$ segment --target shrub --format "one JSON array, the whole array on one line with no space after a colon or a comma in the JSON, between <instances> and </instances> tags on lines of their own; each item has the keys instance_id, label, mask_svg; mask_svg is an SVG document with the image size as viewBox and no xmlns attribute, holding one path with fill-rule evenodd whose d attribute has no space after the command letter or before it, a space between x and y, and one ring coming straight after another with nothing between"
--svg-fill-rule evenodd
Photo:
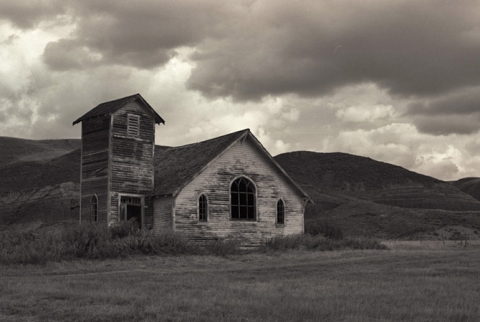
<instances>
[{"instance_id":1,"label":"shrub","mask_svg":"<svg viewBox=\"0 0 480 322\"><path fill-rule=\"evenodd\" d=\"M78 258L99 259L123 257L136 254L147 254L165 256L171 256L188 254L193 255L206 255L225 256L239 252L238 241L218 239L207 242L201 245L181 235L172 233L156 236L150 231L143 231L138 229L133 222L126 222L111 229L96 224L88 223L66 227L50 227L27 232L15 231L8 231L0 232L0 264L41 264L49 261L68 260Z\"/></svg>"},{"instance_id":2,"label":"shrub","mask_svg":"<svg viewBox=\"0 0 480 322\"><path fill-rule=\"evenodd\" d=\"M221 238L207 242L204 247L204 248L207 253L212 255L225 257L231 255L239 254L241 251L239 245L241 244L237 240L227 239L219 239Z\"/></svg>"},{"instance_id":3,"label":"shrub","mask_svg":"<svg viewBox=\"0 0 480 322\"><path fill-rule=\"evenodd\" d=\"M91 223L82 223L71 228L63 230L60 242L64 244L67 250L67 257L92 258L100 258L103 249L110 239L110 232L106 227Z\"/></svg>"},{"instance_id":4,"label":"shrub","mask_svg":"<svg viewBox=\"0 0 480 322\"><path fill-rule=\"evenodd\" d=\"M140 230L138 224L135 219L132 219L128 221L123 221L120 223L111 227L110 226L110 230L112 238L123 238L128 236L137 234Z\"/></svg>"},{"instance_id":5,"label":"shrub","mask_svg":"<svg viewBox=\"0 0 480 322\"><path fill-rule=\"evenodd\" d=\"M364 238L353 238L337 239L327 238L321 235L301 234L293 235L273 238L268 240L263 248L263 251L280 251L301 249L310 250L330 251L344 249L387 249L387 247L376 240Z\"/></svg>"},{"instance_id":6,"label":"shrub","mask_svg":"<svg viewBox=\"0 0 480 322\"><path fill-rule=\"evenodd\" d=\"M341 240L344 236L343 235L343 231L338 227L330 223L326 222L315 222L308 225L306 227L305 232L308 234L313 235L317 235L321 234L328 238Z\"/></svg>"}]
</instances>

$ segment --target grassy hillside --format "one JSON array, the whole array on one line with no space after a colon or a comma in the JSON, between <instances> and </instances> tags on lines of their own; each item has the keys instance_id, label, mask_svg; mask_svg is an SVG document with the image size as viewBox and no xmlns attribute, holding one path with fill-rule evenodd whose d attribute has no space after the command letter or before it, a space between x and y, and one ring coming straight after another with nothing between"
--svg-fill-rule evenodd
<instances>
[{"instance_id":1,"label":"grassy hillside","mask_svg":"<svg viewBox=\"0 0 480 322\"><path fill-rule=\"evenodd\" d=\"M465 227L472 238L478 238L480 234L480 202L446 182L412 172L400 167L363 157L341 153L319 153L302 151L282 154L275 157L276 161L299 183L305 188L314 201L314 205L308 205L306 211L306 227L327 222L339 227L348 235L368 236L382 238L427 238L434 239L443 237L448 238L460 234L459 229Z\"/></svg>"},{"instance_id":2,"label":"grassy hillside","mask_svg":"<svg viewBox=\"0 0 480 322\"><path fill-rule=\"evenodd\" d=\"M0 137L0 221L2 225L17 223L38 222L46 222L71 219L76 217L78 195L80 166L80 140L71 139L65 140L27 140L14 138Z\"/></svg>"},{"instance_id":3,"label":"grassy hillside","mask_svg":"<svg viewBox=\"0 0 480 322\"><path fill-rule=\"evenodd\" d=\"M78 183L80 172L80 150L78 149L73 151L52 159L47 162L38 160L34 161L18 161L4 166L0 168L0 192L18 192L27 190L38 189L66 182L71 182Z\"/></svg>"},{"instance_id":4,"label":"grassy hillside","mask_svg":"<svg viewBox=\"0 0 480 322\"><path fill-rule=\"evenodd\" d=\"M453 185L458 189L470 195L475 198L475 199L480 200L480 178L472 177L468 178L464 178L457 181L452 182Z\"/></svg>"},{"instance_id":5,"label":"grassy hillside","mask_svg":"<svg viewBox=\"0 0 480 322\"><path fill-rule=\"evenodd\" d=\"M80 148L81 141L77 139L47 140L30 140L7 137L0 137L0 149L1 153L0 164L0 168L16 162L30 161L45 162Z\"/></svg>"},{"instance_id":6,"label":"grassy hillside","mask_svg":"<svg viewBox=\"0 0 480 322\"><path fill-rule=\"evenodd\" d=\"M340 198L344 197L360 199L386 205L408 208L438 209L459 211L472 210L480 210L480 202L471 196L460 191L450 184L436 179L407 170L401 167L363 157L342 153L319 153L302 151L282 154L275 157L276 161L298 182L314 196L326 194Z\"/></svg>"}]
</instances>

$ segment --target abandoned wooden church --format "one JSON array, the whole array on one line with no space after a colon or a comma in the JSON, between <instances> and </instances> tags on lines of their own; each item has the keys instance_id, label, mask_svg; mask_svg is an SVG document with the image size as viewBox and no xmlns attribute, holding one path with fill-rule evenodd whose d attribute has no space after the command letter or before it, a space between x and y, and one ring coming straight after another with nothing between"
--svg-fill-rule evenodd
<instances>
[{"instance_id":1,"label":"abandoned wooden church","mask_svg":"<svg viewBox=\"0 0 480 322\"><path fill-rule=\"evenodd\" d=\"M274 160L252 133L247 129L205 141L178 147L155 146L155 125L165 122L140 94L130 96L100 104L72 123L82 123L82 142L80 192L80 220L96 222L107 225L113 225L125 220L136 219L143 229L153 229L155 233L180 232L194 239L203 240L221 237L238 239L244 244L257 244L268 238L304 232L304 210L309 197Z\"/></svg>"}]
</instances>

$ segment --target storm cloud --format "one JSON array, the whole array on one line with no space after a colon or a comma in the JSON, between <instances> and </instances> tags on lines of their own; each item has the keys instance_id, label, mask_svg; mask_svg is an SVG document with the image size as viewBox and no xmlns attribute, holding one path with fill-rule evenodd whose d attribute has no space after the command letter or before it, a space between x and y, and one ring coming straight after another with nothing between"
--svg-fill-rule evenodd
<instances>
[{"instance_id":1,"label":"storm cloud","mask_svg":"<svg viewBox=\"0 0 480 322\"><path fill-rule=\"evenodd\" d=\"M72 51L79 52L84 60L96 60L98 64L109 65L121 65L147 69L161 66L168 62L176 53L175 49L184 46L194 46L208 38L223 33L221 26L225 19L228 20L230 8L221 1L180 1L176 0L164 1L148 1L142 0L133 2L124 0L114 1L102 1L86 0L72 4L72 10L77 23L75 31L70 34L68 38L53 42L48 45L44 54L46 63L53 69L78 68L78 62L72 61L66 64Z\"/></svg>"},{"instance_id":2,"label":"storm cloud","mask_svg":"<svg viewBox=\"0 0 480 322\"><path fill-rule=\"evenodd\" d=\"M103 64L116 64L147 69L163 65L176 55L175 49L184 46L197 48L190 58L196 65L188 82L189 88L199 91L207 97L231 97L237 100L258 100L265 96L292 93L307 96L319 96L346 85L364 82L373 82L397 95L432 95L478 83L480 79L480 38L478 34L480 17L480 4L476 1L464 1L461 6L449 1L370 1L366 3L354 1L247 1L233 4L222 1L97 1L87 0L70 4L69 10L77 23L76 28L69 37L49 44L44 53L46 63L54 70L73 69L89 65L94 61ZM30 25L34 22L23 22L17 18L15 22L21 25ZM69 58L75 53L76 60ZM52 10L52 15L61 9Z\"/></svg>"},{"instance_id":3,"label":"storm cloud","mask_svg":"<svg viewBox=\"0 0 480 322\"><path fill-rule=\"evenodd\" d=\"M480 63L480 2L471 0L456 2L440 0L409 1L249 0L230 2L218 0L140 0L135 2L124 0L34 0L0 1L0 135L40 138L79 137L79 127L70 127L73 120L101 102L140 92L168 122L158 132L158 144L175 145L206 139L248 127L273 154L294 150L339 151L364 155L446 179L479 175L480 160L473 149L480 143Z\"/></svg>"},{"instance_id":4,"label":"storm cloud","mask_svg":"<svg viewBox=\"0 0 480 322\"><path fill-rule=\"evenodd\" d=\"M462 90L426 100L422 100L412 103L408 108L406 114L412 117L413 121L417 126L420 131L437 135L458 134L471 134L480 130L480 86L466 88Z\"/></svg>"},{"instance_id":5,"label":"storm cloud","mask_svg":"<svg viewBox=\"0 0 480 322\"><path fill-rule=\"evenodd\" d=\"M427 96L478 83L480 79L480 66L477 62L480 55L480 39L479 34L480 9L478 1L462 2L461 7L456 3L444 1L369 1L368 3L351 1L304 1L300 3L295 1L258 1L251 4L247 15L239 24L230 25L229 38L211 40L199 44L197 53L191 57L198 64L188 83L190 88L198 90L210 97L229 96L239 100L258 99L266 95L292 93L308 96L317 96L330 92L339 87L362 82L373 82L397 95Z\"/></svg>"}]
</instances>

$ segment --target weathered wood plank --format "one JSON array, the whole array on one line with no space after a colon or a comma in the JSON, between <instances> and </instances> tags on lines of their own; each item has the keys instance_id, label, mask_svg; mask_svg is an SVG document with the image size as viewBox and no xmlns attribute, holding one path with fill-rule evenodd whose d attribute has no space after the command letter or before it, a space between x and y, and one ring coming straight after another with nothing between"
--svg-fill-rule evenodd
<instances>
[{"instance_id":1,"label":"weathered wood plank","mask_svg":"<svg viewBox=\"0 0 480 322\"><path fill-rule=\"evenodd\" d=\"M109 165L110 177L109 181L111 194L110 211L110 224L114 223L119 221L119 207L118 196L124 194L132 194L144 196L152 192L154 179L153 157L155 133L155 124L153 116L146 110L136 102L131 102L112 115L111 146ZM152 204L144 209L144 223L148 228L153 226L153 201L147 201ZM129 114L138 116L139 122L139 128L138 135L134 135L138 131L128 131L127 123Z\"/></svg>"},{"instance_id":2,"label":"weathered wood plank","mask_svg":"<svg viewBox=\"0 0 480 322\"><path fill-rule=\"evenodd\" d=\"M153 225L155 234L159 235L169 233L173 231L172 213L173 199L172 195L163 197L155 198L153 202L154 204Z\"/></svg>"},{"instance_id":3,"label":"weathered wood plank","mask_svg":"<svg viewBox=\"0 0 480 322\"><path fill-rule=\"evenodd\" d=\"M109 143L110 119L109 115L85 120L82 123L82 148L81 171L81 213L82 219L90 220L91 199L94 194L98 196L98 221L101 223L107 223L108 187L108 151Z\"/></svg>"},{"instance_id":4,"label":"weathered wood plank","mask_svg":"<svg viewBox=\"0 0 480 322\"><path fill-rule=\"evenodd\" d=\"M291 234L302 233L304 229L303 204L302 199L296 191L272 165L264 155L247 139L243 144L239 142L220 157L181 191L175 201L175 230L181 232L199 240L206 240L218 237L233 238L242 240L244 245L257 245L269 238ZM230 213L230 183L239 176L245 176L255 183L256 187L257 212L255 221L232 220ZM208 199L208 219L207 223L198 221L197 206L197 198L204 193ZM285 205L285 221L284 225L276 223L277 202L281 197Z\"/></svg>"}]
</instances>

